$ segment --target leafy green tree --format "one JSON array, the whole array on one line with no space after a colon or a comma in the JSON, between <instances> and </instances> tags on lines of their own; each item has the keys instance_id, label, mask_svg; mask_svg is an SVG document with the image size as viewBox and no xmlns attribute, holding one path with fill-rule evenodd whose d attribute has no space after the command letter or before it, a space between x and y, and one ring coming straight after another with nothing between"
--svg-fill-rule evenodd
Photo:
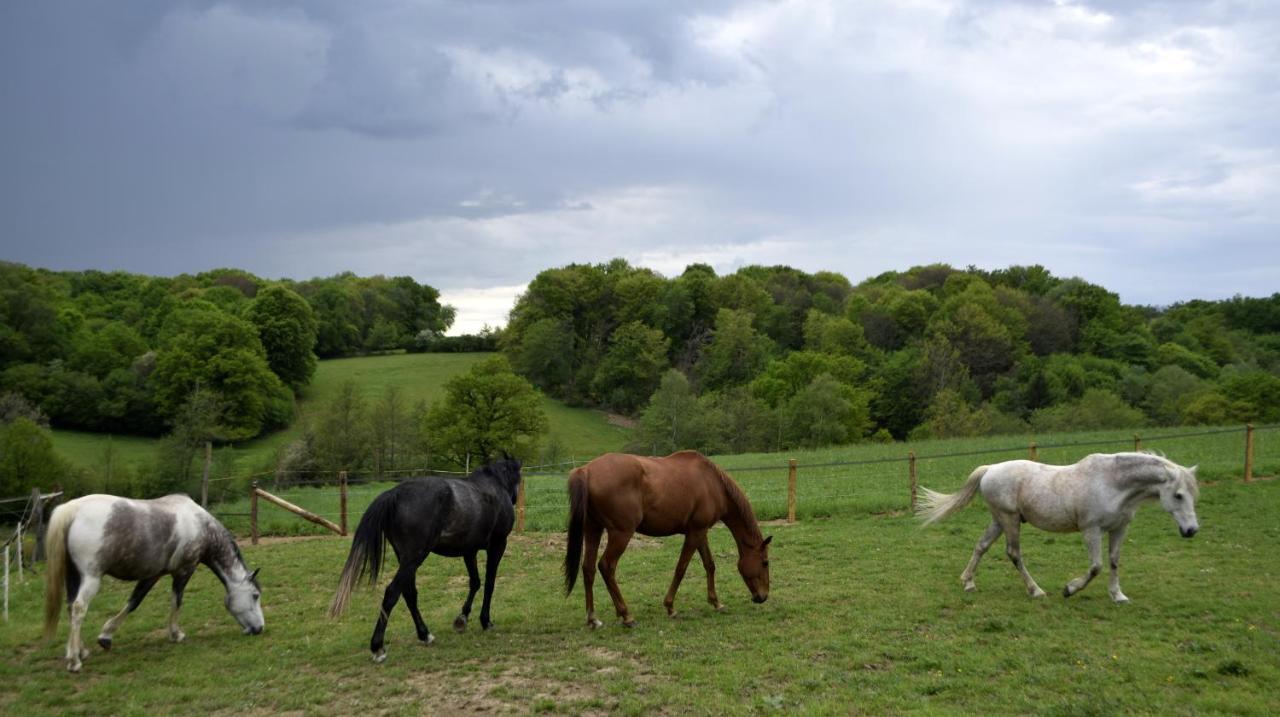
<instances>
[{"instance_id":1,"label":"leafy green tree","mask_svg":"<svg viewBox=\"0 0 1280 717\"><path fill-rule=\"evenodd\" d=\"M774 407L780 406L812 383L814 379L823 374L832 376L845 385L853 386L862 378L866 370L866 365L854 357L807 351L796 351L788 354L783 358L771 360L764 372L751 383L752 392L769 406Z\"/></svg>"},{"instance_id":2,"label":"leafy green tree","mask_svg":"<svg viewBox=\"0 0 1280 717\"><path fill-rule=\"evenodd\" d=\"M77 335L67 364L71 368L102 379L114 370L129 368L136 359L146 353L149 349L144 339L135 329L120 321L109 321L94 329L82 331Z\"/></svg>"},{"instance_id":3,"label":"leafy green tree","mask_svg":"<svg viewBox=\"0 0 1280 717\"><path fill-rule=\"evenodd\" d=\"M924 415L924 421L911 432L912 440L953 438L986 435L991 429L990 415L978 409L973 408L957 389L945 388L935 395Z\"/></svg>"},{"instance_id":4,"label":"leafy green tree","mask_svg":"<svg viewBox=\"0 0 1280 717\"><path fill-rule=\"evenodd\" d=\"M536 456L538 440L548 430L549 422L541 407L538 393L529 382L513 373L507 359L495 357L475 364L468 372L451 378L445 385L445 397L433 405L426 415L423 427L435 454L449 458L460 466L470 462L473 466L496 457L503 452L525 459Z\"/></svg>"},{"instance_id":5,"label":"leafy green tree","mask_svg":"<svg viewBox=\"0 0 1280 717\"><path fill-rule=\"evenodd\" d=\"M344 470L357 471L363 467L371 452L367 403L352 380L348 379L342 383L337 394L332 398L314 425L314 447L315 461L321 470L330 471Z\"/></svg>"},{"instance_id":6,"label":"leafy green tree","mask_svg":"<svg viewBox=\"0 0 1280 717\"><path fill-rule=\"evenodd\" d=\"M752 315L744 310L721 309L717 315L715 329L710 343L696 367L700 385L710 390L746 383L760 372L772 351L772 342L766 337L759 335L752 325Z\"/></svg>"},{"instance_id":7,"label":"leafy green tree","mask_svg":"<svg viewBox=\"0 0 1280 717\"><path fill-rule=\"evenodd\" d=\"M572 379L573 371L572 355L574 344L572 326L567 322L546 318L534 322L525 329L519 342L507 343L507 354L513 366L536 386L557 395L561 395Z\"/></svg>"},{"instance_id":8,"label":"leafy green tree","mask_svg":"<svg viewBox=\"0 0 1280 717\"><path fill-rule=\"evenodd\" d=\"M835 316L812 308L805 321L803 329L804 335L804 346L806 350L846 356L858 356L866 353L869 347L862 326L842 316Z\"/></svg>"},{"instance_id":9,"label":"leafy green tree","mask_svg":"<svg viewBox=\"0 0 1280 717\"><path fill-rule=\"evenodd\" d=\"M1087 389L1079 399L1035 412L1030 423L1037 431L1058 432L1137 428L1146 425L1146 417L1141 411L1130 406L1113 393L1100 389Z\"/></svg>"},{"instance_id":10,"label":"leafy green tree","mask_svg":"<svg viewBox=\"0 0 1280 717\"><path fill-rule=\"evenodd\" d=\"M654 391L667 364L668 341L659 330L651 328L638 321L633 321L618 328L611 337L609 349L599 364L593 379L593 390L597 397L619 411L629 414L641 406Z\"/></svg>"},{"instance_id":11,"label":"leafy green tree","mask_svg":"<svg viewBox=\"0 0 1280 717\"><path fill-rule=\"evenodd\" d=\"M657 389L651 397L640 418L636 436L637 450L655 455L665 455L678 450L703 447L707 444L710 433L696 396L687 377L679 371L672 369L664 374Z\"/></svg>"},{"instance_id":12,"label":"leafy green tree","mask_svg":"<svg viewBox=\"0 0 1280 717\"><path fill-rule=\"evenodd\" d=\"M1181 367L1173 364L1161 368L1153 374L1141 404L1156 425L1176 425L1180 422L1183 410L1192 399L1205 390L1205 382Z\"/></svg>"},{"instance_id":13,"label":"leafy green tree","mask_svg":"<svg viewBox=\"0 0 1280 717\"><path fill-rule=\"evenodd\" d=\"M11 496L24 494L37 487L47 492L56 484L67 484L68 465L55 452L48 429L41 426L23 415L0 425L0 495Z\"/></svg>"},{"instance_id":14,"label":"leafy green tree","mask_svg":"<svg viewBox=\"0 0 1280 717\"><path fill-rule=\"evenodd\" d=\"M698 398L695 414L704 418L708 436L706 446L710 452L730 454L776 450L780 442L779 414L745 387L734 387L725 390L704 395Z\"/></svg>"},{"instance_id":15,"label":"leafy green tree","mask_svg":"<svg viewBox=\"0 0 1280 717\"><path fill-rule=\"evenodd\" d=\"M246 311L246 317L256 328L271 370L287 385L296 390L308 384L315 372L317 359L314 350L317 340L318 326L312 306L301 296L283 285L271 285L259 291Z\"/></svg>"},{"instance_id":16,"label":"leafy green tree","mask_svg":"<svg viewBox=\"0 0 1280 717\"><path fill-rule=\"evenodd\" d=\"M151 378L158 407L163 415L172 418L191 394L198 389L211 391L225 407L222 417L222 438L236 440L257 436L263 430L286 424L292 413L292 394L270 369L255 327L247 321L219 311L207 304L194 302L173 313L160 335L161 346Z\"/></svg>"},{"instance_id":17,"label":"leafy green tree","mask_svg":"<svg viewBox=\"0 0 1280 717\"><path fill-rule=\"evenodd\" d=\"M375 471L380 475L400 467L410 454L408 449L411 430L409 413L398 387L392 383L385 389L380 400L374 404L370 413L370 434Z\"/></svg>"},{"instance_id":18,"label":"leafy green tree","mask_svg":"<svg viewBox=\"0 0 1280 717\"><path fill-rule=\"evenodd\" d=\"M793 447L807 448L851 443L860 439L869 432L871 425L867 395L842 383L828 374L821 374L792 398L782 409L783 431L787 444Z\"/></svg>"}]
</instances>

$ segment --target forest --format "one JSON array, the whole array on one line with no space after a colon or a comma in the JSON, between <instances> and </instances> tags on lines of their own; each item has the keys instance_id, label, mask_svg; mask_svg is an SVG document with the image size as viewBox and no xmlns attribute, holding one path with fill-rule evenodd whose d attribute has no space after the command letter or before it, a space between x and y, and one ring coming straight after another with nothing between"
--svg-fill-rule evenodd
<instances>
[{"instance_id":1,"label":"forest","mask_svg":"<svg viewBox=\"0 0 1280 717\"><path fill-rule=\"evenodd\" d=\"M710 266L694 264L674 279L616 260L605 264L565 266L540 272L517 302L499 341L516 370L545 392L573 404L601 406L640 419L634 450L659 453L684 446L733 453L896 439L1280 420L1280 296L1187 302L1167 307L1125 306L1115 292L1076 278L1055 277L1042 266L1018 266L992 271L935 264L885 273L854 285L840 274L753 265L720 277Z\"/></svg>"},{"instance_id":2,"label":"forest","mask_svg":"<svg viewBox=\"0 0 1280 717\"><path fill-rule=\"evenodd\" d=\"M44 426L168 438L179 450L174 475L187 475L197 447L243 441L295 422L295 397L310 384L318 359L393 351L501 351L505 358L450 389L452 405L362 411L347 390L280 460L301 471L356 464L351 455L396 456L396 449L356 449L360 435L381 436L377 415L406 416L415 424L394 431L436 456L461 462L499 447L477 417L462 419L450 411L494 410L476 396L491 390L521 409L521 418L503 433L521 436L521 455L539 455L537 427L547 428L521 387L531 385L569 405L602 409L636 421L631 450L653 454L690 447L718 455L865 442L1017 433L1280 421L1280 296L1187 302L1167 307L1124 306L1114 291L1035 266L990 270L933 265L882 274L855 285L839 274L750 265L724 276L698 263L673 278L617 260L544 269L516 301L505 328L475 336L445 337L455 313L434 288L407 277L360 277L350 273L304 281L266 280L233 268L167 278L101 271L57 272L0 262L0 473L38 484L38 470L58 472L37 450ZM458 423L477 424L475 435L460 435Z\"/></svg>"}]
</instances>

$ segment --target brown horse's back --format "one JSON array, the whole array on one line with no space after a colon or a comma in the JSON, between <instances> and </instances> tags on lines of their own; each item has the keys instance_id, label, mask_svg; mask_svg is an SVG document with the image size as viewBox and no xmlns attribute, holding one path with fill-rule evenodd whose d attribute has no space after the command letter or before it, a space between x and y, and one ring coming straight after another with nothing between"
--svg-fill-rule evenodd
<instances>
[{"instance_id":1,"label":"brown horse's back","mask_svg":"<svg viewBox=\"0 0 1280 717\"><path fill-rule=\"evenodd\" d=\"M579 470L584 477L587 490L587 519L606 529L633 531L652 536L664 536L710 528L728 509L720 472L709 459L694 451L682 451L662 458L613 453L602 455Z\"/></svg>"}]
</instances>

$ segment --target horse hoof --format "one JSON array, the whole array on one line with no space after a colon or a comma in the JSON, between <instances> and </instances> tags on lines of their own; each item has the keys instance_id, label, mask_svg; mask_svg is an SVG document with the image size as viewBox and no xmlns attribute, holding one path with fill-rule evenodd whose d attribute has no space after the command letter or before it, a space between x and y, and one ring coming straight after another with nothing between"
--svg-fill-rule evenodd
<instances>
[{"instance_id":1,"label":"horse hoof","mask_svg":"<svg viewBox=\"0 0 1280 717\"><path fill-rule=\"evenodd\" d=\"M586 623L589 628L593 630L603 627L603 623L599 620L595 618L589 618Z\"/></svg>"},{"instance_id":2,"label":"horse hoof","mask_svg":"<svg viewBox=\"0 0 1280 717\"><path fill-rule=\"evenodd\" d=\"M176 643L180 643L184 641L186 637L185 633L181 632L177 632L170 635L171 642Z\"/></svg>"},{"instance_id":3,"label":"horse hoof","mask_svg":"<svg viewBox=\"0 0 1280 717\"><path fill-rule=\"evenodd\" d=\"M668 610L668 618L670 619L674 619L678 616L678 612L672 609L673 610Z\"/></svg>"},{"instance_id":4,"label":"horse hoof","mask_svg":"<svg viewBox=\"0 0 1280 717\"><path fill-rule=\"evenodd\" d=\"M99 637L97 641L104 651L109 651L112 646L112 640L109 638Z\"/></svg>"},{"instance_id":5,"label":"horse hoof","mask_svg":"<svg viewBox=\"0 0 1280 717\"><path fill-rule=\"evenodd\" d=\"M1073 594L1073 593L1069 585L1063 588L1062 594L1064 598L1070 598Z\"/></svg>"},{"instance_id":6,"label":"horse hoof","mask_svg":"<svg viewBox=\"0 0 1280 717\"><path fill-rule=\"evenodd\" d=\"M1115 604L1125 604L1129 603L1129 599L1122 594L1112 598Z\"/></svg>"},{"instance_id":7,"label":"horse hoof","mask_svg":"<svg viewBox=\"0 0 1280 717\"><path fill-rule=\"evenodd\" d=\"M465 615L460 615L453 621L453 629L458 633L464 633L467 627L468 619Z\"/></svg>"},{"instance_id":8,"label":"horse hoof","mask_svg":"<svg viewBox=\"0 0 1280 717\"><path fill-rule=\"evenodd\" d=\"M493 630L496 624L492 622L488 622L486 623L482 623L482 630L486 632Z\"/></svg>"},{"instance_id":9,"label":"horse hoof","mask_svg":"<svg viewBox=\"0 0 1280 717\"><path fill-rule=\"evenodd\" d=\"M1041 598L1046 596L1046 593L1041 589L1037 588L1032 592L1030 593L1030 597L1035 598Z\"/></svg>"},{"instance_id":10,"label":"horse hoof","mask_svg":"<svg viewBox=\"0 0 1280 717\"><path fill-rule=\"evenodd\" d=\"M623 619L622 625L627 628L634 628L637 623L635 619Z\"/></svg>"},{"instance_id":11,"label":"horse hoof","mask_svg":"<svg viewBox=\"0 0 1280 717\"><path fill-rule=\"evenodd\" d=\"M976 592L976 585L972 583L966 584L963 588L964 592Z\"/></svg>"},{"instance_id":12,"label":"horse hoof","mask_svg":"<svg viewBox=\"0 0 1280 717\"><path fill-rule=\"evenodd\" d=\"M425 638L420 638L420 642L425 646L430 646L435 640L435 635L429 632Z\"/></svg>"},{"instance_id":13,"label":"horse hoof","mask_svg":"<svg viewBox=\"0 0 1280 717\"><path fill-rule=\"evenodd\" d=\"M379 664L385 661L387 657L387 653L385 649L382 649L372 654L372 660L375 664Z\"/></svg>"},{"instance_id":14,"label":"horse hoof","mask_svg":"<svg viewBox=\"0 0 1280 717\"><path fill-rule=\"evenodd\" d=\"M723 613L727 611L726 605L721 604L716 604L714 609L717 612Z\"/></svg>"},{"instance_id":15,"label":"horse hoof","mask_svg":"<svg viewBox=\"0 0 1280 717\"><path fill-rule=\"evenodd\" d=\"M68 663L67 670L72 673L77 673L81 671L82 666L80 661Z\"/></svg>"},{"instance_id":16,"label":"horse hoof","mask_svg":"<svg viewBox=\"0 0 1280 717\"><path fill-rule=\"evenodd\" d=\"M83 660L89 658L91 654L87 648L81 647L79 655L80 659Z\"/></svg>"}]
</instances>

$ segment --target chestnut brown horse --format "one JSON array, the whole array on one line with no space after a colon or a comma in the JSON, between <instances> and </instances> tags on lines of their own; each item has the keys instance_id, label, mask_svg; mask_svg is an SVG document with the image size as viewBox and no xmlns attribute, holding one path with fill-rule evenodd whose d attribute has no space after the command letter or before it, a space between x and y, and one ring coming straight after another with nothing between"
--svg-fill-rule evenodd
<instances>
[{"instance_id":1,"label":"chestnut brown horse","mask_svg":"<svg viewBox=\"0 0 1280 717\"><path fill-rule=\"evenodd\" d=\"M598 566L624 627L636 624L618 587L615 568L634 532L650 536L686 535L664 606L669 616L675 616L674 599L695 549L700 555L707 575L708 602L717 610L723 610L714 586L715 567L707 539L708 529L723 520L736 541L739 553L738 568L756 604L766 601L769 589L768 537L762 537L750 503L735 482L715 464L696 451L680 451L664 458L608 453L571 472L568 482L570 509L565 574L566 595L572 592L580 562L584 584L588 627L601 627L594 610L593 593L597 553L603 532L608 531L608 540Z\"/></svg>"}]
</instances>

